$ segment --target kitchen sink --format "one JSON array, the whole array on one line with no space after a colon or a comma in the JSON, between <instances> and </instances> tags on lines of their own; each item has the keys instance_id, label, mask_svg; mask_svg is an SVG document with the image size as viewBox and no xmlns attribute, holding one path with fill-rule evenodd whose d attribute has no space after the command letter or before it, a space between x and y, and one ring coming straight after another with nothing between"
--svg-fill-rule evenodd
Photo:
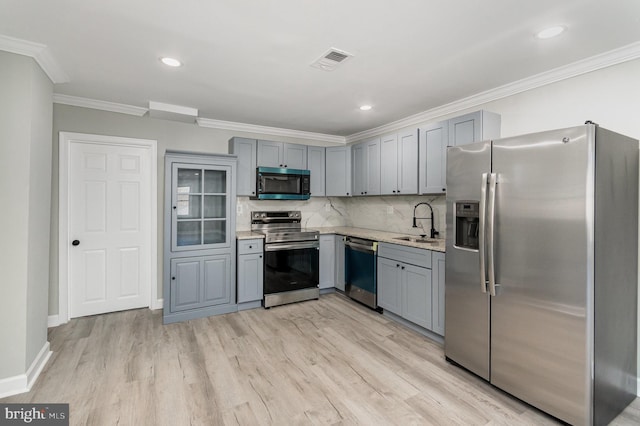
<instances>
[{"instance_id":1,"label":"kitchen sink","mask_svg":"<svg viewBox=\"0 0 640 426\"><path fill-rule=\"evenodd\" d=\"M393 239L398 240L405 241L424 244L427 245L435 245L439 243L439 241L437 240L424 237L416 236L404 236L402 237L396 237Z\"/></svg>"}]
</instances>

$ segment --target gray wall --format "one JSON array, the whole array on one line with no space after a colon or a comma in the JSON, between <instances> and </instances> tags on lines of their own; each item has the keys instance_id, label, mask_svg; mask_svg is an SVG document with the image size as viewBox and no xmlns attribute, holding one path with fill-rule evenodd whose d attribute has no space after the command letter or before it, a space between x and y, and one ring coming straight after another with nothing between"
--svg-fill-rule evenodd
<instances>
[{"instance_id":1,"label":"gray wall","mask_svg":"<svg viewBox=\"0 0 640 426\"><path fill-rule=\"evenodd\" d=\"M51 162L52 84L31 58L0 51L0 167L0 197L3 201L0 212L0 270L3 274L0 297L0 339L4 348L0 352L0 379L24 374L47 341L47 318L49 243L49 219L51 186L50 173Z\"/></svg>"},{"instance_id":2,"label":"gray wall","mask_svg":"<svg viewBox=\"0 0 640 426\"><path fill-rule=\"evenodd\" d=\"M204 128L193 124L133 116L65 105L55 104L53 110L53 144L54 156L53 161L51 221L52 227L51 238L49 315L56 315L59 309L58 290L58 164L59 132L64 131L157 140L158 191L157 196L159 206L157 214L158 228L158 296L162 295L161 281L163 264L162 247L163 236L164 170L164 154L167 149L195 151L209 153L228 153L228 140L235 135L250 138L274 140L311 145L331 145L320 141L311 141L292 138L276 137L259 134Z\"/></svg>"}]
</instances>

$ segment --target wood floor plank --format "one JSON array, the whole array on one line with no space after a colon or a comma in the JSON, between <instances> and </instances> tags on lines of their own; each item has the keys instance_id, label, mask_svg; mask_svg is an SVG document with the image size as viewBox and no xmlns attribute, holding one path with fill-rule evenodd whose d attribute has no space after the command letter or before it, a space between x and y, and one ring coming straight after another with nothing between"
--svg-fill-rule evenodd
<instances>
[{"instance_id":1,"label":"wood floor plank","mask_svg":"<svg viewBox=\"0 0 640 426\"><path fill-rule=\"evenodd\" d=\"M1 400L5 402L69 402L72 425L435 425L558 425L556 420L508 395L475 376L447 362L441 345L381 315L338 294L328 294L317 300L265 309L256 309L163 326L161 312L142 309L76 319L48 331L53 355L30 392ZM640 424L640 399L636 399L612 424L618 426Z\"/></svg>"}]
</instances>

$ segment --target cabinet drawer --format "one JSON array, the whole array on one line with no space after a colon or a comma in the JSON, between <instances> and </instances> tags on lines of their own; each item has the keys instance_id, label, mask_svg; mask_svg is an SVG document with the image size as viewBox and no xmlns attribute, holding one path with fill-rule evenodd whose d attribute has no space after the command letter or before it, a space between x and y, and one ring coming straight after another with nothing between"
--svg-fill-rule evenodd
<instances>
[{"instance_id":1,"label":"cabinet drawer","mask_svg":"<svg viewBox=\"0 0 640 426\"><path fill-rule=\"evenodd\" d=\"M249 254L255 254L263 252L263 239L250 239L248 240L238 240L238 255Z\"/></svg>"},{"instance_id":2,"label":"cabinet drawer","mask_svg":"<svg viewBox=\"0 0 640 426\"><path fill-rule=\"evenodd\" d=\"M428 250L388 243L380 243L378 247L378 256L425 268L431 268L432 261L431 256L432 251Z\"/></svg>"}]
</instances>

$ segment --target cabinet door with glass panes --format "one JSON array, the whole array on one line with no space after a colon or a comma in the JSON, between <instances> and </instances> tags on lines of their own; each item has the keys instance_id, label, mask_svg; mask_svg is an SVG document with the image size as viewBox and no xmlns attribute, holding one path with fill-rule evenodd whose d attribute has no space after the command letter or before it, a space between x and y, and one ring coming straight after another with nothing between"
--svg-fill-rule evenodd
<instances>
[{"instance_id":1,"label":"cabinet door with glass panes","mask_svg":"<svg viewBox=\"0 0 640 426\"><path fill-rule=\"evenodd\" d=\"M229 200L231 188L230 167L226 166L201 165L173 163L172 168L172 216L171 237L172 251L182 251L225 247L230 245L230 205Z\"/></svg>"}]
</instances>

